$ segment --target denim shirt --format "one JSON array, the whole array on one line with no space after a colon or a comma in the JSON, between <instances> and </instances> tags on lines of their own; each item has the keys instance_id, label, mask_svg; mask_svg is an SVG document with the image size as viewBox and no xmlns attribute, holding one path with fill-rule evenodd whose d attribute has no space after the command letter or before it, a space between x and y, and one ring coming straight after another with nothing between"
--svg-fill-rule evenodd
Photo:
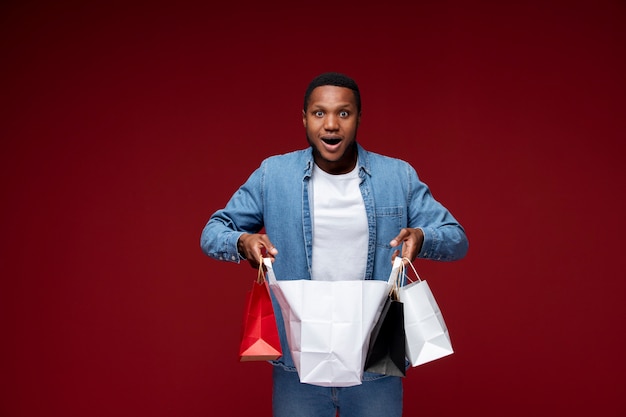
<instances>
[{"instance_id":1,"label":"denim shirt","mask_svg":"<svg viewBox=\"0 0 626 417\"><path fill-rule=\"evenodd\" d=\"M266 158L235 193L225 207L215 212L202 231L201 246L204 253L214 259L239 263L241 259L237 250L237 241L242 233L258 233L262 228L278 251L273 267L277 279L288 280L311 279L312 251L312 224L309 195L309 187L314 161L311 148ZM388 244L404 227L419 228L424 232L424 241L418 257L432 260L451 261L462 258L467 253L468 243L464 230L447 209L433 198L427 186L419 180L416 171L405 161L369 152L357 144L360 185L368 222L369 241L365 279L387 280L391 271L392 254L395 249ZM283 354L275 363L295 370L287 344L282 315L276 314ZM364 379L373 379L375 374L365 373ZM275 311L280 311L275 299Z\"/></svg>"}]
</instances>

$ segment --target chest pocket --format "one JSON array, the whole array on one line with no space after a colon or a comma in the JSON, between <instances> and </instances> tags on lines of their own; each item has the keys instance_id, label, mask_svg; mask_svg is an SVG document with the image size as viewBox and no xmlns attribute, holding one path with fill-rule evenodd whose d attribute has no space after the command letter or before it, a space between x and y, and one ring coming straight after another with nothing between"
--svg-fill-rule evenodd
<instances>
[{"instance_id":1,"label":"chest pocket","mask_svg":"<svg viewBox=\"0 0 626 417\"><path fill-rule=\"evenodd\" d=\"M378 247L391 248L389 243L399 232L405 225L405 216L403 207L397 206L399 207L377 207L375 215L376 217L376 244Z\"/></svg>"}]
</instances>

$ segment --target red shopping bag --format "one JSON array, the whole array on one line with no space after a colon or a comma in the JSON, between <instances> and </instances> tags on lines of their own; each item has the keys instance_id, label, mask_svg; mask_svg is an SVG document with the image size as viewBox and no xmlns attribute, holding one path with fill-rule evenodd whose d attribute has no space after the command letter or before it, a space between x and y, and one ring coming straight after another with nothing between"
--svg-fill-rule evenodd
<instances>
[{"instance_id":1,"label":"red shopping bag","mask_svg":"<svg viewBox=\"0 0 626 417\"><path fill-rule=\"evenodd\" d=\"M240 361L258 361L273 360L279 358L282 354L274 312L267 283L264 277L262 263L260 263L257 279L253 283L252 289L247 294L243 322L243 330L239 353Z\"/></svg>"}]
</instances>

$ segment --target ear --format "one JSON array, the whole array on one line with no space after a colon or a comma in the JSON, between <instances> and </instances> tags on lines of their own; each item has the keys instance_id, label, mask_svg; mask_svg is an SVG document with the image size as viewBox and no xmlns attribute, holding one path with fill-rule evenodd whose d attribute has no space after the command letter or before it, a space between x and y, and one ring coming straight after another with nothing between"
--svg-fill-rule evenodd
<instances>
[{"instance_id":1,"label":"ear","mask_svg":"<svg viewBox=\"0 0 626 417\"><path fill-rule=\"evenodd\" d=\"M357 117L357 124L356 122L357 128L360 126L361 118L361 113L360 111Z\"/></svg>"},{"instance_id":2,"label":"ear","mask_svg":"<svg viewBox=\"0 0 626 417\"><path fill-rule=\"evenodd\" d=\"M306 114L305 110L302 110L302 117L303 125L306 129Z\"/></svg>"}]
</instances>

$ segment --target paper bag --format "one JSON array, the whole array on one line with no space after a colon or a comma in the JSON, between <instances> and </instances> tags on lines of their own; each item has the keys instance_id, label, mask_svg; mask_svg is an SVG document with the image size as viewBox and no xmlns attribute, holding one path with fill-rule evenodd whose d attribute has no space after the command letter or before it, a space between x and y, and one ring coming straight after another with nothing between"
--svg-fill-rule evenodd
<instances>
[{"instance_id":1,"label":"paper bag","mask_svg":"<svg viewBox=\"0 0 626 417\"><path fill-rule=\"evenodd\" d=\"M388 375L404 377L406 374L406 341L404 327L404 323L403 304L397 300L393 290L392 293L386 299L381 315L372 331L369 348L365 364L365 371Z\"/></svg>"},{"instance_id":2,"label":"paper bag","mask_svg":"<svg viewBox=\"0 0 626 417\"><path fill-rule=\"evenodd\" d=\"M406 339L406 355L413 367L444 357L453 353L449 333L441 312L427 282L420 279L412 264L409 262L418 280L398 289L398 296L404 307L404 323Z\"/></svg>"},{"instance_id":3,"label":"paper bag","mask_svg":"<svg viewBox=\"0 0 626 417\"><path fill-rule=\"evenodd\" d=\"M390 291L392 279L396 278L401 266L401 261L392 271L389 281L375 280L329 281L299 280L276 280L270 259L264 258L269 284L279 304L284 320L288 344L301 382L321 386L344 387L361 384L371 331L382 310L384 301Z\"/></svg>"},{"instance_id":4,"label":"paper bag","mask_svg":"<svg viewBox=\"0 0 626 417\"><path fill-rule=\"evenodd\" d=\"M240 361L257 361L274 360L282 355L278 332L273 308L267 284L265 280L261 264L259 268L257 280L253 282L252 289L247 293L244 316L243 329L239 353Z\"/></svg>"}]
</instances>

